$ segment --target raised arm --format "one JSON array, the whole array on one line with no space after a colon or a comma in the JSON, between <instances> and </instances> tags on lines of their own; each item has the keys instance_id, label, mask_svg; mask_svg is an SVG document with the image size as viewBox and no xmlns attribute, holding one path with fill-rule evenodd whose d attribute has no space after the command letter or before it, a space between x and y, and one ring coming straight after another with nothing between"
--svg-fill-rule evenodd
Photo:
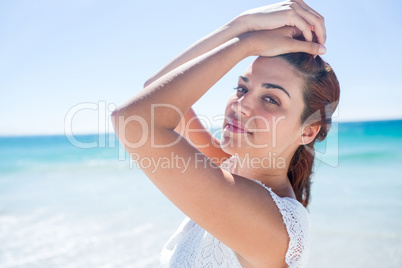
<instances>
[{"instance_id":1,"label":"raised arm","mask_svg":"<svg viewBox=\"0 0 402 268\"><path fill-rule=\"evenodd\" d=\"M201 39L180 54L165 66L153 75L145 82L144 88L162 76L191 60L204 54L232 39L242 34L250 31L274 29L284 25L296 26L301 30L306 40L312 41L313 37L310 26L311 24L316 30L318 38L321 44L325 44L325 27L321 16L302 1L289 1L253 9L244 12L229 22L210 34ZM209 130L205 128L191 106L185 113L182 119L175 130L184 137L196 148L212 160L215 164L219 165L230 156L221 149L220 142Z\"/></svg>"},{"instance_id":2,"label":"raised arm","mask_svg":"<svg viewBox=\"0 0 402 268\"><path fill-rule=\"evenodd\" d=\"M144 83L144 88L162 76L193 59L208 52L222 44L239 35L247 30L244 21L241 16L239 16L210 34L198 41L183 52L151 77ZM194 110L190 107L185 113L185 114L175 130L177 132L186 138L190 143L218 165L219 165L225 160L231 156L221 149L220 142L208 129L206 129L197 116Z\"/></svg>"}]
</instances>

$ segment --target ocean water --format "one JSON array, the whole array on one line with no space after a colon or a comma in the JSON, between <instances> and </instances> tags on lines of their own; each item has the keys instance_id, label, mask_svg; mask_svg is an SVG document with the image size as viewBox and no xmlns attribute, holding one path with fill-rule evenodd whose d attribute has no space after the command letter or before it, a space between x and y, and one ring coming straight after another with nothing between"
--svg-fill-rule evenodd
<instances>
[{"instance_id":1,"label":"ocean water","mask_svg":"<svg viewBox=\"0 0 402 268\"><path fill-rule=\"evenodd\" d=\"M0 137L0 267L158 267L159 252L185 216L170 203L129 159L112 134L101 135L85 135L73 137L55 136ZM402 267L402 120L387 121L343 123L335 123L327 140L317 145L317 159L315 164L312 191L312 202L309 208L312 225L312 236L309 268L370 267Z\"/></svg>"}]
</instances>

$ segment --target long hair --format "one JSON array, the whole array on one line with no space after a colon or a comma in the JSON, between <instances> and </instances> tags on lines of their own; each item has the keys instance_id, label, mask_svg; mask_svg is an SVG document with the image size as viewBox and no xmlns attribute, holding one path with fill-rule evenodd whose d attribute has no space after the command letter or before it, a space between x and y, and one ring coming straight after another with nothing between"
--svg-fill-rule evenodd
<instances>
[{"instance_id":1,"label":"long hair","mask_svg":"<svg viewBox=\"0 0 402 268\"><path fill-rule=\"evenodd\" d=\"M312 170L314 161L314 145L317 140L321 141L325 139L328 133L332 123L332 115L338 105L340 94L340 88L338 80L330 65L323 61L320 56L314 57L309 54L300 52L296 53L285 54L276 56L283 59L290 64L301 74L304 81L303 92L303 96L305 107L300 119L302 125L321 125L320 131L312 142L306 145L300 145L296 151L290 163L288 171L288 176L291 183L297 199L300 202L307 208L310 202L310 194Z\"/></svg>"}]
</instances>

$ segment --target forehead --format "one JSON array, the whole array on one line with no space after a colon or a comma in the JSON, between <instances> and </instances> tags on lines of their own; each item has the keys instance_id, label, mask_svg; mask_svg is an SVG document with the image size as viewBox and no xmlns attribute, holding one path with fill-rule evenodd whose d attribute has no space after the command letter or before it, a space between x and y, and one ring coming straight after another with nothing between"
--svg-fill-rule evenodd
<instances>
[{"instance_id":1,"label":"forehead","mask_svg":"<svg viewBox=\"0 0 402 268\"><path fill-rule=\"evenodd\" d=\"M277 58L259 57L248 68L243 75L249 78L250 86L256 86L263 83L270 83L279 85L286 89L292 95L297 96L301 96L301 91L303 84L303 80L301 74L291 65L281 58Z\"/></svg>"}]
</instances>

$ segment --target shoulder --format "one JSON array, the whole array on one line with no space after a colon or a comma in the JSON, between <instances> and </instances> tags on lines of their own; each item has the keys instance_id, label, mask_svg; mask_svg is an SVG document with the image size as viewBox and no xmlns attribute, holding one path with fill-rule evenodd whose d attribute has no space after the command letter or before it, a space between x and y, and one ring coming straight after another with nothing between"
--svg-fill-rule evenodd
<instances>
[{"instance_id":1,"label":"shoulder","mask_svg":"<svg viewBox=\"0 0 402 268\"><path fill-rule=\"evenodd\" d=\"M303 205L295 199L288 197L280 197L274 193L270 188L269 191L273 199L277 205L280 212L289 237L289 245L286 254L286 263L291 267L304 267L307 262L309 254L309 250L311 223L309 213Z\"/></svg>"},{"instance_id":2,"label":"shoulder","mask_svg":"<svg viewBox=\"0 0 402 268\"><path fill-rule=\"evenodd\" d=\"M261 182L257 180L250 180L254 182L265 188L265 190L269 192L271 197L275 203L278 209L282 216L283 220L285 224L289 223L297 219L302 219L305 227L310 228L310 219L309 214L305 207L301 203L295 199L290 197L281 197L275 193L272 189ZM232 156L221 164L221 168L229 172L233 172L236 168L236 158Z\"/></svg>"},{"instance_id":3,"label":"shoulder","mask_svg":"<svg viewBox=\"0 0 402 268\"><path fill-rule=\"evenodd\" d=\"M277 236L281 238L279 240L287 242L282 245L276 244L277 254L284 256L284 259L289 267L296 267L300 264L306 263L309 252L309 235L311 226L309 213L303 205L295 199L288 197L279 197L273 190L257 180L251 180L260 185L267 193L265 198L269 198L273 200L276 205L276 211L270 210L268 216L272 218L273 216L277 221L276 228ZM233 157L222 163L221 167L232 173L236 167L236 161ZM244 263L247 263L245 258L240 257Z\"/></svg>"},{"instance_id":4,"label":"shoulder","mask_svg":"<svg viewBox=\"0 0 402 268\"><path fill-rule=\"evenodd\" d=\"M283 224L286 228L286 234L288 243L285 258L286 264L290 267L303 267L307 264L309 253L311 222L309 214L305 207L295 199L288 197L280 197L268 187L258 181L255 181L264 187L270 194L273 200L276 204L283 220Z\"/></svg>"}]
</instances>

